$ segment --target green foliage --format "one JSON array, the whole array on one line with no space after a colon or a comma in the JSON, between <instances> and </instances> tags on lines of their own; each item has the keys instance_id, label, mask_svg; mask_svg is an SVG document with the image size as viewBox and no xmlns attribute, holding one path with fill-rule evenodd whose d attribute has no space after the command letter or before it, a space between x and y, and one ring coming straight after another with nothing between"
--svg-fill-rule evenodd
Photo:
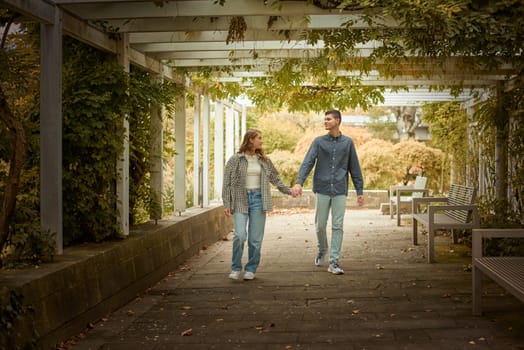
<instances>
[{"instance_id":1,"label":"green foliage","mask_svg":"<svg viewBox=\"0 0 524 350\"><path fill-rule=\"evenodd\" d=\"M298 141L303 135L303 130L298 126L296 121L297 117L292 118L289 114L274 113L276 114L268 114L259 118L255 127L256 128L262 131L265 152L269 154L276 150L286 150L292 152L294 149Z\"/></svg>"},{"instance_id":2,"label":"green foliage","mask_svg":"<svg viewBox=\"0 0 524 350\"><path fill-rule=\"evenodd\" d=\"M229 83L214 81L211 69L203 69L189 74L193 88L203 94L207 94L211 100L226 100L233 101L243 93L243 89L239 83ZM223 72L227 72L224 69Z\"/></svg>"},{"instance_id":3,"label":"green foliage","mask_svg":"<svg viewBox=\"0 0 524 350\"><path fill-rule=\"evenodd\" d=\"M424 106L424 120L428 123L432 138L429 144L442 150L449 161L455 175L454 182L466 184L466 175L467 155L468 149L467 145L468 133L468 123L466 111L460 107L460 103L450 102L445 103L439 103L429 104Z\"/></svg>"},{"instance_id":4,"label":"green foliage","mask_svg":"<svg viewBox=\"0 0 524 350\"><path fill-rule=\"evenodd\" d=\"M269 157L279 172L281 178L284 183L290 187L296 184L298 173L302 160L302 156L294 154L289 151L285 150L278 150L270 154ZM307 180L311 181L310 179Z\"/></svg>"},{"instance_id":5,"label":"green foliage","mask_svg":"<svg viewBox=\"0 0 524 350\"><path fill-rule=\"evenodd\" d=\"M31 317L31 321L26 323L29 325L34 322L33 317L34 311L32 307L23 305L23 296L20 292L13 290L9 290L8 294L4 294L0 300L0 329L2 330L0 333L0 348L5 349L21 350L22 349L26 350L37 349L37 342L36 344L37 335L36 330L32 328L32 339L25 339L22 343L20 340L20 334L18 334L18 330L15 331L16 324L27 317ZM24 344L23 347L18 344Z\"/></svg>"},{"instance_id":6,"label":"green foliage","mask_svg":"<svg viewBox=\"0 0 524 350\"><path fill-rule=\"evenodd\" d=\"M448 1L375 0L362 2L347 0L338 2L312 2L318 7L357 10L359 18L351 17L339 28L331 30L311 30L303 33L303 37L311 44L324 42L324 50L316 57L305 57L301 59L274 59L268 72L269 77L248 79L252 86L247 93L252 101L263 110L286 107L291 111L321 111L334 107L340 109L358 106L366 109L382 101L384 89L362 85L362 80L373 71L378 71L383 78L393 78L413 70L415 75L429 77L446 71L446 60L453 56L453 64L465 72L470 72L474 69L495 69L509 62L520 74L524 69L524 62L521 58L522 44L524 40L524 31L518 20L524 16L524 2L514 0L492 1L472 1L468 0ZM455 82L448 86L455 95L467 87ZM350 77L340 77L335 74L335 70L353 72ZM372 52L364 54L358 48L365 46ZM381 43L370 48L369 43ZM361 21L368 25L363 29ZM442 85L435 88L440 89L446 87ZM280 5L280 0L273 3Z\"/></svg>"},{"instance_id":7,"label":"green foliage","mask_svg":"<svg viewBox=\"0 0 524 350\"><path fill-rule=\"evenodd\" d=\"M37 165L33 164L25 169L21 177L21 189L18 194L17 199L17 208L11 226L11 232L1 259L6 268L22 267L28 264L38 264L51 261L54 257L56 244L55 241L55 233L43 230L40 223L39 190L39 169ZM28 144L37 147L39 140L28 140ZM38 161L38 159L31 160L29 156L29 161L28 166L32 162ZM34 151L28 146L29 155Z\"/></svg>"},{"instance_id":8,"label":"green foliage","mask_svg":"<svg viewBox=\"0 0 524 350\"><path fill-rule=\"evenodd\" d=\"M146 222L149 220L151 210L153 205L158 212L158 206L153 203L150 197L150 187L149 182L151 140L150 117L152 107L163 106L166 110L165 116L171 119L176 94L183 93L182 89L167 81L155 81L150 74L133 66L129 78L129 85L128 90L130 111L129 116L129 122L130 136L129 140L130 152L130 188L129 192L130 204L130 225ZM168 158L174 156L174 148L166 147L162 156ZM167 142L174 142L174 138L167 138Z\"/></svg>"},{"instance_id":9,"label":"green foliage","mask_svg":"<svg viewBox=\"0 0 524 350\"><path fill-rule=\"evenodd\" d=\"M500 203L495 199L491 199L484 196L478 199L481 227L490 228L522 228L522 224L520 214L508 207L507 203ZM493 238L486 240L483 246L484 250L484 254L488 255L516 256L524 256L524 239L520 238ZM471 240L471 234L467 237Z\"/></svg>"},{"instance_id":10,"label":"green foliage","mask_svg":"<svg viewBox=\"0 0 524 350\"><path fill-rule=\"evenodd\" d=\"M358 79L347 77L339 77L329 72L328 65L319 58L309 61L311 65L305 66L301 60L288 60L282 68L269 77L250 79L252 87L246 90L246 94L259 109L267 111L284 108L291 112L308 111L322 111L329 110L335 107L342 110L349 108L361 107L366 109L383 101L382 93L383 89L374 87L360 86Z\"/></svg>"},{"instance_id":11,"label":"green foliage","mask_svg":"<svg viewBox=\"0 0 524 350\"><path fill-rule=\"evenodd\" d=\"M427 146L426 144L412 140L405 140L394 145L394 150L397 155L397 162L401 167L401 172L397 173L395 179L400 182L406 175L406 169L419 165L424 165L424 174L428 179L427 187L436 193L441 193L447 189L441 187L449 182L443 179L443 170L446 166L444 153L439 149Z\"/></svg>"},{"instance_id":12,"label":"green foliage","mask_svg":"<svg viewBox=\"0 0 524 350\"><path fill-rule=\"evenodd\" d=\"M402 165L399 161L398 155L395 151L391 142L383 140L375 139L365 143L358 148L358 153L366 189L386 189L397 183L394 179L398 177Z\"/></svg>"},{"instance_id":13,"label":"green foliage","mask_svg":"<svg viewBox=\"0 0 524 350\"><path fill-rule=\"evenodd\" d=\"M6 38L6 50L0 50L0 65L5 68L0 71L0 83L6 96L9 107L14 116L22 123L25 133L25 159L19 181L19 185L16 200L16 210L10 219L7 238L0 250L0 266L13 267L23 266L27 264L37 264L52 259L55 248L54 234L42 230L40 225L39 180L39 101L39 48L38 25L23 23L18 23L20 30L9 34ZM11 137L0 137L0 201L5 193L5 189L13 148ZM10 135L2 122L0 125L0 134L5 135Z\"/></svg>"},{"instance_id":14,"label":"green foliage","mask_svg":"<svg viewBox=\"0 0 524 350\"><path fill-rule=\"evenodd\" d=\"M122 138L124 118L130 112L127 91L128 81L126 75L118 64L115 58L71 39L64 41L63 100L63 158L64 172L63 176L64 226L64 244L69 245L79 242L104 240L119 237L120 232L116 224L116 195L113 189L117 178L115 170L116 160L123 150Z\"/></svg>"}]
</instances>

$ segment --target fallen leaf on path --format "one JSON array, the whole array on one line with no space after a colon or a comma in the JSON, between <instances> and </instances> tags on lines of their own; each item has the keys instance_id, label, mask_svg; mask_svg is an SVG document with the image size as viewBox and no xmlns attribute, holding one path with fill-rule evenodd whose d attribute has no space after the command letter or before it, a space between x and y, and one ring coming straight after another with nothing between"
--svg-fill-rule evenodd
<instances>
[{"instance_id":1,"label":"fallen leaf on path","mask_svg":"<svg viewBox=\"0 0 524 350\"><path fill-rule=\"evenodd\" d=\"M187 329L181 332L180 335L183 336L188 336L192 335L192 328L188 328L190 329Z\"/></svg>"},{"instance_id":2,"label":"fallen leaf on path","mask_svg":"<svg viewBox=\"0 0 524 350\"><path fill-rule=\"evenodd\" d=\"M184 305L186 306L182 306L181 309L184 310L190 310L193 308L190 306Z\"/></svg>"}]
</instances>

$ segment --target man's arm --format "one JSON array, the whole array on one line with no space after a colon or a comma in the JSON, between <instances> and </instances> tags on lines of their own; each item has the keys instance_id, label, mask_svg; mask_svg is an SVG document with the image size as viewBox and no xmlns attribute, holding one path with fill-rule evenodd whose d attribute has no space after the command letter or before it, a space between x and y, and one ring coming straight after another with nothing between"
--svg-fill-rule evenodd
<instances>
[{"instance_id":1,"label":"man's arm","mask_svg":"<svg viewBox=\"0 0 524 350\"><path fill-rule=\"evenodd\" d=\"M360 165L354 144L353 142L350 148L349 161L349 172L355 189L357 193L357 202L359 206L363 206L364 202L363 190L364 186L364 182L362 174Z\"/></svg>"},{"instance_id":2,"label":"man's arm","mask_svg":"<svg viewBox=\"0 0 524 350\"><path fill-rule=\"evenodd\" d=\"M302 186L305 181L309 175L312 169L316 162L318 152L317 151L317 147L316 140L314 140L305 156L298 173L296 184L293 186L292 190L295 195L302 195Z\"/></svg>"}]
</instances>

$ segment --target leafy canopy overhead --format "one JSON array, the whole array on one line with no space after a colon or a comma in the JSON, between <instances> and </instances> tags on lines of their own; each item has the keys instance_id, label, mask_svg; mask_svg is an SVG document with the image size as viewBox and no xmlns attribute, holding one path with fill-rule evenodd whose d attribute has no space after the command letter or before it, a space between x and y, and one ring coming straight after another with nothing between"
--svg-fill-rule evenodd
<instances>
[{"instance_id":1,"label":"leafy canopy overhead","mask_svg":"<svg viewBox=\"0 0 524 350\"><path fill-rule=\"evenodd\" d=\"M273 59L274 67L266 77L246 78L247 94L256 105L264 109L287 107L290 111L318 111L333 107L341 109L359 107L366 109L383 100L384 87L363 86L362 81L372 71L378 71L382 78L394 78L406 73L426 77L432 77L446 72L446 59L453 58L454 69L475 74L480 70L491 70L508 64L514 67L514 75L522 76L524 61L521 56L524 45L524 28L519 24L524 15L524 2L517 0L492 1L488 0L376 0L358 1L354 0L336 1L307 0L307 3L333 10L353 10L369 25L365 28L355 26L356 20L350 19L340 28L333 30L317 30L305 31L301 34L311 44L324 41L324 49L318 57L299 59ZM445 84L429 87L433 89L452 88L456 94L470 87L461 84L452 86ZM239 91L238 84L221 83L224 87L218 90L223 92L231 90L230 97ZM364 55L356 48L371 42L376 44L369 55ZM341 70L356 72L353 76L340 76L335 73ZM270 5L279 6L283 1L272 1ZM411 86L398 87L392 89L407 89ZM270 22L267 30L271 30Z\"/></svg>"}]
</instances>

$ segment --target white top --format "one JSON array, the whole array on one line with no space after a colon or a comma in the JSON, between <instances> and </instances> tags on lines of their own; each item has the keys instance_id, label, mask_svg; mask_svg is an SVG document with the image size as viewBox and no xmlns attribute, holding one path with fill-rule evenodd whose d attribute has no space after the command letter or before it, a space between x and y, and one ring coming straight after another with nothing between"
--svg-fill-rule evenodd
<instances>
[{"instance_id":1,"label":"white top","mask_svg":"<svg viewBox=\"0 0 524 350\"><path fill-rule=\"evenodd\" d=\"M261 167L258 161L257 155L249 155L245 154L248 161L247 173L246 182L246 189L250 190L251 189L260 189L260 181Z\"/></svg>"}]
</instances>

